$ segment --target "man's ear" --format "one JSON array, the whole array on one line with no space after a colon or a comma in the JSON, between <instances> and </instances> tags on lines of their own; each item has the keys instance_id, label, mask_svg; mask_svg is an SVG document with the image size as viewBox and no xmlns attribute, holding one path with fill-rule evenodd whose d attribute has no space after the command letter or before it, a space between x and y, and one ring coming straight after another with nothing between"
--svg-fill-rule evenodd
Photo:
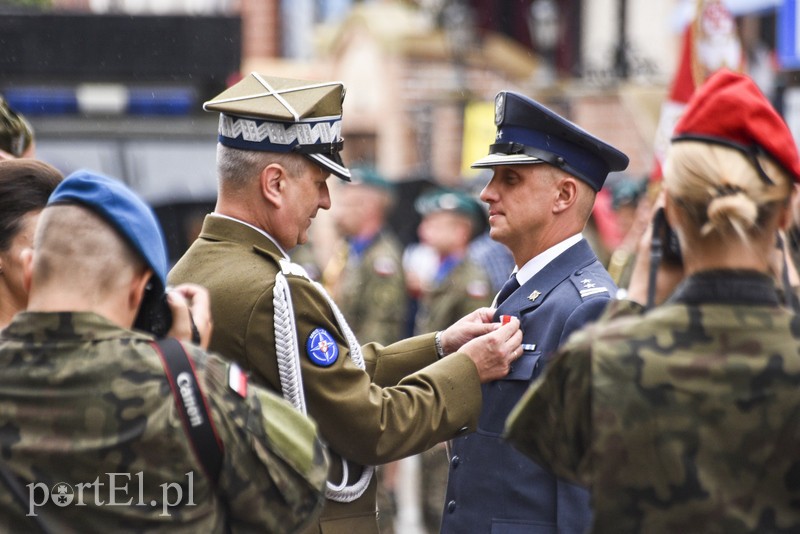
<instances>
[{"instance_id":1,"label":"man's ear","mask_svg":"<svg viewBox=\"0 0 800 534\"><path fill-rule=\"evenodd\" d=\"M553 205L553 213L560 213L566 210L576 202L578 195L578 190L579 186L576 179L570 176L561 179L557 185L555 201Z\"/></svg>"},{"instance_id":2,"label":"man's ear","mask_svg":"<svg viewBox=\"0 0 800 534\"><path fill-rule=\"evenodd\" d=\"M22 262L23 276L23 285L26 293L29 294L31 289L33 273L33 259L34 251L30 248L26 248L21 251L20 257Z\"/></svg>"},{"instance_id":3,"label":"man's ear","mask_svg":"<svg viewBox=\"0 0 800 534\"><path fill-rule=\"evenodd\" d=\"M141 305L144 295L145 289L153 274L152 270L147 267L142 270L134 273L130 281L128 301L129 308L133 313L133 317L135 317Z\"/></svg>"},{"instance_id":4,"label":"man's ear","mask_svg":"<svg viewBox=\"0 0 800 534\"><path fill-rule=\"evenodd\" d=\"M262 170L259 176L259 183L261 196L269 203L279 209L283 203L282 193L284 191L287 174L283 166L277 163L271 163Z\"/></svg>"}]
</instances>

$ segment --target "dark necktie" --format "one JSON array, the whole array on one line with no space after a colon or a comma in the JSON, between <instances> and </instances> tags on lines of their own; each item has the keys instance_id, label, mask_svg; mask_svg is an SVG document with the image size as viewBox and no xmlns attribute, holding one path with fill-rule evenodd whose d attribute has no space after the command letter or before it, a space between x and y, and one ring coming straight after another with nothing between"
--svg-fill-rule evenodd
<instances>
[{"instance_id":1,"label":"dark necktie","mask_svg":"<svg viewBox=\"0 0 800 534\"><path fill-rule=\"evenodd\" d=\"M515 272L505 283L499 292L496 299L496 307L498 307L515 291L521 286L517 281Z\"/></svg>"}]
</instances>

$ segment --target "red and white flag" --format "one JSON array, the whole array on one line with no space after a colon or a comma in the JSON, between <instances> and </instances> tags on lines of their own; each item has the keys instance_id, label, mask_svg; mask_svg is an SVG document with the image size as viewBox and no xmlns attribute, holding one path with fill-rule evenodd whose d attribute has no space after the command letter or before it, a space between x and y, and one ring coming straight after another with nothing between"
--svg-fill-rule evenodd
<instances>
[{"instance_id":1,"label":"red and white flag","mask_svg":"<svg viewBox=\"0 0 800 534\"><path fill-rule=\"evenodd\" d=\"M658 182L662 176L662 166L673 130L694 90L718 69L725 67L740 72L744 67L744 58L736 27L734 16L722 0L697 0L694 20L684 29L681 53L677 70L667 99L662 105L661 113L654 143L654 163L650 179Z\"/></svg>"}]
</instances>

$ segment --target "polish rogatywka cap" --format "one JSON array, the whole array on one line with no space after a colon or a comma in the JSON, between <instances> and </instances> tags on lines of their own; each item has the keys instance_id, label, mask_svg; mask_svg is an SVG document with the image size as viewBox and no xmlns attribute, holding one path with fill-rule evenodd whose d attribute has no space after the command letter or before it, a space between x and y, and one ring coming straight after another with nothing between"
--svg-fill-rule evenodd
<instances>
[{"instance_id":1,"label":"polish rogatywka cap","mask_svg":"<svg viewBox=\"0 0 800 534\"><path fill-rule=\"evenodd\" d=\"M343 148L342 127L342 105L345 94L344 85L340 82L319 82L273 77L253 72L203 105L203 110L220 112L218 139L222 145L237 149L301 154L345 181L350 181L350 172L341 159L340 152Z\"/></svg>"}]
</instances>

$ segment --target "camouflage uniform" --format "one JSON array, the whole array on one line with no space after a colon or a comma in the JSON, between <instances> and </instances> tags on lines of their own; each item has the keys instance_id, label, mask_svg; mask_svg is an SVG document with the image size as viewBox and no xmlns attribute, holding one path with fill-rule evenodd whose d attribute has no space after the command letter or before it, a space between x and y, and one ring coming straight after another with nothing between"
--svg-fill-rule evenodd
<instances>
[{"instance_id":1,"label":"camouflage uniform","mask_svg":"<svg viewBox=\"0 0 800 534\"><path fill-rule=\"evenodd\" d=\"M560 475L590 486L595 517L593 531L614 533L667 532L696 533L800 532L800 481L797 468L800 463L800 435L797 431L800 399L800 318L779 306L774 285L768 277L755 273L715 271L690 277L664 305L644 314L639 306L620 300L610 307L599 322L573 336L541 380L529 390L507 420L506 436L516 448Z\"/></svg>"},{"instance_id":2,"label":"camouflage uniform","mask_svg":"<svg viewBox=\"0 0 800 534\"><path fill-rule=\"evenodd\" d=\"M384 231L378 234L358 257L350 251L346 265L337 284L334 298L358 339L371 341L387 345L398 341L401 337L407 310L405 281L402 266L402 248L397 238Z\"/></svg>"},{"instance_id":3,"label":"camouflage uniform","mask_svg":"<svg viewBox=\"0 0 800 534\"><path fill-rule=\"evenodd\" d=\"M315 516L321 505L327 463L313 423L279 398L250 383L244 398L228 386L229 364L190 345L185 345L193 360L199 381L225 452L216 492L205 475L186 434L161 362L148 335L122 329L94 313L20 313L0 337L0 429L3 467L18 480L26 496L32 484L38 484L33 501L45 503L45 487L60 498L72 496L73 502L63 507L51 501L33 511L40 520L46 520L53 532L69 532L65 525L79 526L75 532L225 532L226 521L234 532L292 532ZM36 531L34 519L20 502L14 500L6 483L0 483L0 531ZM184 499L177 505L164 510L165 501L178 502L176 485L180 484ZM93 485L79 491L79 485L97 482ZM166 487L175 490L164 498Z\"/></svg>"},{"instance_id":4,"label":"camouflage uniform","mask_svg":"<svg viewBox=\"0 0 800 534\"><path fill-rule=\"evenodd\" d=\"M416 323L417 333L441 330L446 328L462 317L478 308L490 305L493 297L490 288L490 280L485 270L469 259L464 259L452 266L441 281L423 295ZM421 461L421 502L423 521L428 533L439 533L447 485L449 462L444 445L437 445L420 455Z\"/></svg>"}]
</instances>

